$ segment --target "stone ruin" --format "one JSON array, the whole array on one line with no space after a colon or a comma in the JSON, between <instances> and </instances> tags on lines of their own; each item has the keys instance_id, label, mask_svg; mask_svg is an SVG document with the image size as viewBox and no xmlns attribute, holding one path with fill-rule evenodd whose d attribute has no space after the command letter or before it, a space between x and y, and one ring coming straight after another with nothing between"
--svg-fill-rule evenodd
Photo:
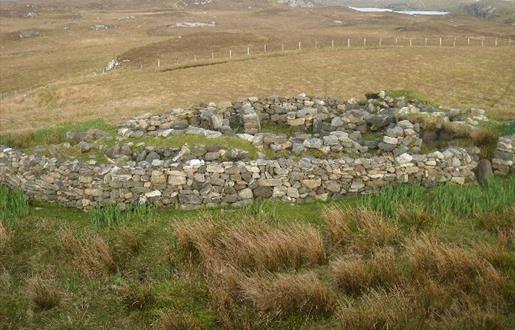
<instances>
[{"instance_id":1,"label":"stone ruin","mask_svg":"<svg viewBox=\"0 0 515 330\"><path fill-rule=\"evenodd\" d=\"M292 202L332 199L351 194L366 194L375 192L382 186L400 183L410 183L431 186L444 183L462 184L476 181L475 169L479 160L479 148L472 146L465 148L452 145L453 133L445 129L447 123L471 129L488 120L482 109L444 109L403 97L392 97L384 92L368 94L366 100L351 99L346 101L325 97L309 97L304 94L291 98L277 97L260 98L254 97L220 105L209 103L185 109L174 109L161 113L141 115L118 125L116 134L95 130L66 133L67 141L58 145L35 147L30 154L4 146L0 147L0 182L14 188L22 188L32 199L85 209L110 204L123 208L135 203L144 203L188 209L219 206L244 206L257 199L273 199ZM515 136L500 138L493 162L494 173L504 175L515 172L514 154ZM61 156L70 148L79 149L81 154L102 154L105 158L105 164L93 158L86 161ZM179 147L169 147L165 142L154 145L148 141L171 141L179 136L191 141L214 141L214 143L187 143ZM436 139L448 142L442 149L424 153L424 145ZM429 130L424 127L424 120L436 120L439 124ZM238 148L224 142L227 137L247 147Z\"/></svg>"}]
</instances>

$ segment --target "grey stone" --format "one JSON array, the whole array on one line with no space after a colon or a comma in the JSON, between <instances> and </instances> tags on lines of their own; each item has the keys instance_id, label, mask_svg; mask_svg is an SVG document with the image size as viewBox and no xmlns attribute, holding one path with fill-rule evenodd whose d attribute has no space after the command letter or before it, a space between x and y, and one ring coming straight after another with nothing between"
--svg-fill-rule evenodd
<instances>
[{"instance_id":1,"label":"grey stone","mask_svg":"<svg viewBox=\"0 0 515 330\"><path fill-rule=\"evenodd\" d=\"M490 180L493 175L492 165L490 161L486 159L483 159L479 161L477 169L477 174L476 172L478 182L483 186L487 186Z\"/></svg>"}]
</instances>

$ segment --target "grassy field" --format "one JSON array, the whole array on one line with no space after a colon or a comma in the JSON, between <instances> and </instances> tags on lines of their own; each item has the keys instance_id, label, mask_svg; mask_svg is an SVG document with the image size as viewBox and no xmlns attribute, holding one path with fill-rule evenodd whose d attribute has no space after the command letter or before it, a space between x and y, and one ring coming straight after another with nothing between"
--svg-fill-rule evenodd
<instances>
[{"instance_id":1,"label":"grassy field","mask_svg":"<svg viewBox=\"0 0 515 330\"><path fill-rule=\"evenodd\" d=\"M494 180L488 188L443 186L429 190L415 186L388 187L376 196L351 198L331 203L312 203L293 206L282 203L257 203L244 209L216 209L201 211L160 210L137 207L124 213L108 208L88 213L47 205L29 205L22 194L0 189L0 284L0 327L4 329L34 328L43 329L84 329L99 328L226 329L245 328L296 329L383 328L510 329L515 323L514 305L515 255L513 243L515 231L515 177Z\"/></svg>"},{"instance_id":2,"label":"grassy field","mask_svg":"<svg viewBox=\"0 0 515 330\"><path fill-rule=\"evenodd\" d=\"M173 106L184 106L200 102L232 100L236 98L257 95L290 95L302 92L348 98L374 90L400 88L416 90L433 98L444 105L485 107L494 116L506 119L515 119L513 111L514 80L513 47L492 47L493 38L515 38L512 26L464 16L434 17L412 17L408 15L374 14L361 14L342 8L297 9L260 6L227 9L155 8L150 7L101 10L94 7L78 9L45 7L42 1L39 17L26 19L8 6L0 14L0 93L0 132L29 131L62 123L104 118L113 122L137 113L163 110ZM341 49L348 37L359 43L367 36L369 45L377 45L379 36L384 38L384 45L391 45L396 36L405 47L409 38L416 38L415 45L419 45L426 36L434 46L438 37L444 37L445 45L450 46L454 37L459 37L456 49L415 48L351 50ZM215 58L226 57L230 48L236 58L246 53L247 46L258 58L168 71L176 64L176 59L206 61L214 51ZM279 50L283 43L287 49L297 48L299 39L303 41L303 48L327 47L323 50L289 53L285 56L260 56L266 43L270 52ZM119 56L127 69L104 75L99 74L108 61ZM216 21L216 26L211 28L176 28L175 23ZM20 39L18 32L32 29L41 30L41 37ZM480 48L479 36L489 37L488 47ZM111 26L106 30L96 31L92 28L97 23ZM471 47L463 46L467 37L473 37ZM336 50L329 50L331 40L335 40ZM158 57L163 70L155 70Z\"/></svg>"},{"instance_id":3,"label":"grassy field","mask_svg":"<svg viewBox=\"0 0 515 330\"><path fill-rule=\"evenodd\" d=\"M392 48L388 49L321 50L276 57L267 57L171 71L141 70L124 70L104 75L76 78L44 88L40 88L26 94L10 96L2 99L0 126L3 132L27 131L63 123L103 118L113 123L139 113L165 110L173 106L186 106L201 102L234 100L244 96L295 95L303 91L313 95L328 95L343 98L358 97L369 91L400 88L415 90L442 105L457 107L485 107L491 116L503 119L514 119L515 89L515 68L512 59L515 55L515 48L474 48L473 52L467 49L456 49Z\"/></svg>"},{"instance_id":4,"label":"grassy field","mask_svg":"<svg viewBox=\"0 0 515 330\"><path fill-rule=\"evenodd\" d=\"M185 211L132 205L125 212L109 206L88 212L29 202L25 194L0 185L0 329L441 329L513 329L515 325L515 177L494 178L487 187L445 185L430 189L405 185L386 187L375 196L357 196L327 203L290 204L260 201L241 209L216 209ZM515 46L492 47L493 38L515 38L512 25L462 16L430 17L383 14L358 14L343 8L292 9L249 0L234 6L210 5L204 8L175 8L150 0L135 7L132 0L119 1L98 6L94 1L68 1L62 7L48 6L48 0L37 0L38 18L23 18L25 7L7 3L0 11L0 143L23 149L65 142L66 132L99 129L115 136L117 122L137 114L190 106L202 102L225 102L248 96L295 95L301 92L344 99L379 90L412 90L420 97L447 107L482 107L493 120L465 140L478 144L489 158L498 135L514 133L514 124L501 125L500 120L515 120ZM213 143L247 150L253 159L258 154L255 146L230 138L210 140L181 136L170 140L143 138L135 141L157 146L179 147L184 144ZM121 69L101 75L103 66L114 56L126 61ZM214 28L176 28L176 23L217 21ZM348 37L358 41L365 36L370 44L367 49L343 47ZM439 36L445 37L446 47L420 47L420 41L430 36L432 46ZM41 37L20 39L19 32L33 28L41 32ZM296 47L302 39L304 51L277 52L283 43L288 50ZM265 124L264 131L292 134L287 130ZM176 59L192 59L195 55L199 61L176 65ZM489 36L487 47L480 47L478 36ZM108 30L94 31L94 24L109 24ZM392 38L398 37L403 47L391 47ZM384 37L384 48L375 48L379 37ZM415 47L406 47L408 38L416 38ZM462 43L469 36L475 37L470 47ZM70 154L84 160L96 155ZM234 60L221 59L232 49ZM455 36L459 38L458 47L450 47ZM264 43L272 54L262 55ZM249 46L253 54L249 57L243 56ZM335 50L327 47L336 39ZM213 51L216 61L208 60Z\"/></svg>"}]
</instances>

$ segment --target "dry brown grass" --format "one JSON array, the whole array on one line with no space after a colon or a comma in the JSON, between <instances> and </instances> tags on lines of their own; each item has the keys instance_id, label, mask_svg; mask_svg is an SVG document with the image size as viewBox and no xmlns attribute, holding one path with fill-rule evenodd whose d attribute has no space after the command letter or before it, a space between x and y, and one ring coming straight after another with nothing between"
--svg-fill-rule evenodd
<instances>
[{"instance_id":1,"label":"dry brown grass","mask_svg":"<svg viewBox=\"0 0 515 330\"><path fill-rule=\"evenodd\" d=\"M217 276L209 282L209 292L211 300L211 306L217 316L217 320L223 329L235 329L239 328L246 329L251 329L250 325L250 320L241 312L242 306L239 288L240 283L229 283L236 279L231 275L223 274L218 276ZM238 287L238 291L235 291L233 286ZM245 277L242 274L241 278Z\"/></svg>"},{"instance_id":2,"label":"dry brown grass","mask_svg":"<svg viewBox=\"0 0 515 330\"><path fill-rule=\"evenodd\" d=\"M261 222L246 222L239 224L215 224L211 221L204 219L198 221L178 224L175 228L179 243L183 250L190 255L200 255L204 264L208 267L218 268L222 265L232 265L237 268L251 270L274 270L282 268L297 268L303 265L315 265L324 263L326 259L326 254L322 236L316 229L308 225L292 225L279 228L275 228Z\"/></svg>"},{"instance_id":3,"label":"dry brown grass","mask_svg":"<svg viewBox=\"0 0 515 330\"><path fill-rule=\"evenodd\" d=\"M30 298L39 308L44 309L50 309L58 306L61 300L61 293L54 284L47 280L43 280L42 278L38 277L32 277L28 282L27 290Z\"/></svg>"},{"instance_id":4,"label":"dry brown grass","mask_svg":"<svg viewBox=\"0 0 515 330\"><path fill-rule=\"evenodd\" d=\"M158 324L158 328L162 330L200 330L201 328L200 322L191 315L185 315L179 311L171 309L161 313L159 319Z\"/></svg>"},{"instance_id":5,"label":"dry brown grass","mask_svg":"<svg viewBox=\"0 0 515 330\"><path fill-rule=\"evenodd\" d=\"M510 207L501 209L484 215L479 218L479 223L482 228L494 233L497 233L515 231L515 205Z\"/></svg>"},{"instance_id":6,"label":"dry brown grass","mask_svg":"<svg viewBox=\"0 0 515 330\"><path fill-rule=\"evenodd\" d=\"M338 209L333 207L325 211L324 216L325 221L332 240L337 245L342 245L347 249L354 252L359 253L370 251L375 247L379 247L398 243L399 233L398 227L392 222L386 222L377 212L364 208L360 208Z\"/></svg>"},{"instance_id":7,"label":"dry brown grass","mask_svg":"<svg viewBox=\"0 0 515 330\"><path fill-rule=\"evenodd\" d=\"M242 295L253 304L259 312L264 314L269 319L274 319L296 314L300 314L307 318L330 315L334 311L336 304L335 298L329 289L312 273L307 273L303 274L287 274L256 276L247 278L242 284Z\"/></svg>"},{"instance_id":8,"label":"dry brown grass","mask_svg":"<svg viewBox=\"0 0 515 330\"><path fill-rule=\"evenodd\" d=\"M410 260L413 276L417 278L430 276L446 283L451 283L463 290L468 291L476 290L486 296L496 296L503 282L502 278L498 271L488 261L474 253L459 247L446 245L433 238L423 235L407 243L406 251Z\"/></svg>"},{"instance_id":9,"label":"dry brown grass","mask_svg":"<svg viewBox=\"0 0 515 330\"><path fill-rule=\"evenodd\" d=\"M252 60L163 72L152 70L124 70L105 75L75 78L58 82L54 86L33 91L23 95L5 97L1 101L0 132L20 132L50 126L60 123L102 118L114 122L140 113L152 111L164 111L171 106L187 106L201 102L221 102L250 96L295 95L303 91L313 95L329 95L344 99L361 95L374 90L402 88L415 90L443 105L458 107L484 107L491 114L504 119L514 119L515 88L512 82L515 69L511 60L515 55L515 49L475 49L473 53L467 50L410 48L391 48L385 49L360 49L335 51L327 50L311 51L279 57L265 57ZM80 94L85 99L69 98L73 94L60 92L70 86L77 88L74 94ZM417 71L413 71L413 58L417 58ZM36 95L43 94L47 95L43 98Z\"/></svg>"},{"instance_id":10,"label":"dry brown grass","mask_svg":"<svg viewBox=\"0 0 515 330\"><path fill-rule=\"evenodd\" d=\"M459 329L463 328L480 329L504 328L503 322L498 320L496 312L498 306L491 303L494 299L485 298L481 299L462 291L454 286L442 284L429 279L418 282L414 282L404 287L395 287L388 289L372 290L359 297L357 301L347 301L336 313L344 329L384 329L388 328L401 329L436 328L443 329Z\"/></svg>"},{"instance_id":11,"label":"dry brown grass","mask_svg":"<svg viewBox=\"0 0 515 330\"><path fill-rule=\"evenodd\" d=\"M372 291L359 299L359 304L355 304L348 302L341 307L337 312L337 316L341 323L343 329L362 329L364 330L377 329L400 328L400 326L406 321L405 318L409 316L410 310L408 299L400 289L395 289L390 292L382 290L378 291Z\"/></svg>"},{"instance_id":12,"label":"dry brown grass","mask_svg":"<svg viewBox=\"0 0 515 330\"><path fill-rule=\"evenodd\" d=\"M141 240L140 233L134 229L124 228L121 229L117 238L117 242L116 247L123 255L134 255L139 253L141 249L143 244Z\"/></svg>"},{"instance_id":13,"label":"dry brown grass","mask_svg":"<svg viewBox=\"0 0 515 330\"><path fill-rule=\"evenodd\" d=\"M91 234L82 239L75 237L72 231L64 229L60 234L60 238L65 251L71 255L73 264L80 272L86 276L91 277L101 276L113 273L117 270L117 266L113 258L111 250L108 244L99 236L95 234Z\"/></svg>"},{"instance_id":14,"label":"dry brown grass","mask_svg":"<svg viewBox=\"0 0 515 330\"><path fill-rule=\"evenodd\" d=\"M48 11L36 18L3 17L0 23L2 46L0 50L0 92L11 92L0 100L0 132L18 132L51 126L60 123L101 117L113 121L138 113L167 109L171 106L184 106L199 102L232 100L240 97L258 95L294 95L302 91L315 95L330 95L342 98L358 96L373 90L400 88L416 90L448 106L480 106L503 118L515 118L513 108L515 91L513 58L515 49L507 47L478 47L477 39L472 47L441 48L407 47L380 49L328 49L332 39L341 48L349 36L356 41L366 35L371 46L377 44L379 36L385 37L384 44L391 43L395 35L405 46L408 38L416 37L419 42L425 37L446 36L464 36L483 35L507 37L514 33L509 25L465 17L413 17L385 14L362 14L343 9L290 9L262 11L256 10L210 10L206 13L188 9L163 12L145 9L99 11L90 9L82 11L67 31L62 28L70 23L70 15ZM313 48L315 40L326 49L281 57L258 58L252 60L166 72L155 71L158 56L164 68L174 65L177 57L191 59L196 55L200 61L209 60L213 49L217 58L227 55L230 47L236 57L241 57L250 45L253 54L261 52L266 42L270 51L279 51L283 42L288 50L297 47L298 40L302 40L305 48ZM143 63L145 68L100 75L94 75L112 58L123 54L136 67ZM44 30L43 37L23 40L2 39L3 35L34 28ZM179 21L217 21L216 28L182 29L168 27ZM93 31L90 26L99 23L116 25L108 31ZM135 20L123 21L117 20L128 15L135 16ZM346 26L336 25L331 20L343 20Z\"/></svg>"},{"instance_id":15,"label":"dry brown grass","mask_svg":"<svg viewBox=\"0 0 515 330\"><path fill-rule=\"evenodd\" d=\"M6 227L4 226L2 222L0 222L0 247L4 247L10 239L10 236L8 232Z\"/></svg>"},{"instance_id":16,"label":"dry brown grass","mask_svg":"<svg viewBox=\"0 0 515 330\"><path fill-rule=\"evenodd\" d=\"M334 279L338 288L343 289L346 293L356 295L361 293L368 288L371 282L371 274L367 271L366 263L360 256L354 255L339 257L331 266Z\"/></svg>"},{"instance_id":17,"label":"dry brown grass","mask_svg":"<svg viewBox=\"0 0 515 330\"><path fill-rule=\"evenodd\" d=\"M331 238L334 245L340 245L351 239L352 233L349 225L350 225L345 213L341 208L335 206L324 209L323 214L324 221Z\"/></svg>"},{"instance_id":18,"label":"dry brown grass","mask_svg":"<svg viewBox=\"0 0 515 330\"><path fill-rule=\"evenodd\" d=\"M147 283L130 283L125 285L121 288L120 293L128 310L142 310L146 309L150 307L154 304L156 299L152 290L152 287Z\"/></svg>"},{"instance_id":19,"label":"dry brown grass","mask_svg":"<svg viewBox=\"0 0 515 330\"><path fill-rule=\"evenodd\" d=\"M375 251L370 258L366 260L362 257L358 255L348 255L337 258L331 265L332 274L337 287L352 295L360 294L371 288L380 287L387 287L397 285L403 282L404 276L401 270L401 260L392 248L383 248Z\"/></svg>"},{"instance_id":20,"label":"dry brown grass","mask_svg":"<svg viewBox=\"0 0 515 330\"><path fill-rule=\"evenodd\" d=\"M422 207L418 207L404 206L399 209L398 218L401 226L419 232L425 230L431 229L437 222L435 216L430 213L427 209Z\"/></svg>"}]
</instances>

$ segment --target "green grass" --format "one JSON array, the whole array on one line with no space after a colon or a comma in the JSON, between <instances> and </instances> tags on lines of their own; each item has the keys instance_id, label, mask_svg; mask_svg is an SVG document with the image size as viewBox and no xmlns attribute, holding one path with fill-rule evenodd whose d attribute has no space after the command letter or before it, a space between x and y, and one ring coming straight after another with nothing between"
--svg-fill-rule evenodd
<instances>
[{"instance_id":1,"label":"green grass","mask_svg":"<svg viewBox=\"0 0 515 330\"><path fill-rule=\"evenodd\" d=\"M29 206L28 199L24 192L18 189L13 191L6 186L0 184L0 220L11 222L14 220L27 216L29 212Z\"/></svg>"},{"instance_id":2,"label":"green grass","mask_svg":"<svg viewBox=\"0 0 515 330\"><path fill-rule=\"evenodd\" d=\"M429 98L413 90L399 89L394 89L396 90L391 90L387 91L388 95L395 98L399 97L403 97L408 101L416 101L430 106L439 107L439 105L435 102Z\"/></svg>"},{"instance_id":3,"label":"green grass","mask_svg":"<svg viewBox=\"0 0 515 330\"><path fill-rule=\"evenodd\" d=\"M293 127L286 125L282 125L274 123L269 122L263 123L265 122L261 123L261 132L265 133L284 134L290 137L294 135L294 131Z\"/></svg>"},{"instance_id":4,"label":"green grass","mask_svg":"<svg viewBox=\"0 0 515 330\"><path fill-rule=\"evenodd\" d=\"M379 132L367 132L361 134L362 139L366 141L382 141L384 134L385 133Z\"/></svg>"},{"instance_id":5,"label":"green grass","mask_svg":"<svg viewBox=\"0 0 515 330\"><path fill-rule=\"evenodd\" d=\"M126 224L131 221L139 221L152 214L153 208L145 204L130 205L125 209L120 208L115 205L110 204L105 206L93 209L90 213L92 223L97 227L107 227L111 228L115 226Z\"/></svg>"},{"instance_id":6,"label":"green grass","mask_svg":"<svg viewBox=\"0 0 515 330\"><path fill-rule=\"evenodd\" d=\"M259 321L262 315L245 301L239 301L234 311L218 309L225 296L219 296L213 301L213 284L206 277L204 268L182 250L178 243L174 225L185 224L200 217L239 225L251 220L279 227L297 224L310 224L323 234L327 234L327 228L322 215L323 210L334 205L344 208L367 207L375 210L386 216L385 223L401 225L401 242L408 242L414 233L427 230L443 241L468 247L483 243L495 248L474 251L484 254L509 279L514 277L512 250L497 250L497 244L503 243L498 233L508 233L514 224L508 217L513 214L508 209L515 204L515 176L503 179L495 179L487 189L472 185L460 186L446 185L429 189L418 186L401 185L384 187L377 195L352 197L326 203L316 202L294 205L276 201L262 201L241 209L221 208L196 211L161 209L130 208L126 211L119 211L114 206L93 210L89 214L82 211L35 203L29 208L25 206L19 221L4 223L8 239L0 242L0 276L0 328L118 328L135 329L158 327L164 320L173 324L192 324L204 329L220 329L223 323L221 317L225 311L236 320L246 320L256 327L275 329L306 328L321 329L337 329L341 327L335 315L312 319L296 314L264 324ZM117 267L114 273L87 277L78 271L72 255L63 250L63 231L70 232L78 243L91 244L85 237L101 237L109 247ZM50 309L41 309L29 298L27 284L32 277L40 279L61 296L60 304ZM329 266L324 264L314 269L323 285L330 287L340 302L361 306L360 299L346 294L333 287ZM501 324L514 315L501 306L495 314ZM344 253L338 247L330 247L329 254ZM5 196L13 194L4 189L0 195L5 201ZM410 268L406 266L402 274L409 274ZM309 269L302 268L295 272L301 274ZM400 214L410 205L409 213ZM27 311L33 316L27 318Z\"/></svg>"},{"instance_id":7,"label":"green grass","mask_svg":"<svg viewBox=\"0 0 515 330\"><path fill-rule=\"evenodd\" d=\"M504 136L511 135L515 134L515 122L498 122L493 125L493 129L497 132L499 136Z\"/></svg>"},{"instance_id":8,"label":"green grass","mask_svg":"<svg viewBox=\"0 0 515 330\"><path fill-rule=\"evenodd\" d=\"M185 145L192 147L201 145L206 146L218 146L230 149L240 149L248 152L252 159L256 159L258 154L256 147L250 143L237 137L229 136L223 136L216 138L209 138L201 136L188 134L183 134L181 135L173 136L169 138L165 138L144 136L136 139L134 138L128 139L129 142L138 143L143 143L148 146L175 148L179 148Z\"/></svg>"},{"instance_id":9,"label":"green grass","mask_svg":"<svg viewBox=\"0 0 515 330\"><path fill-rule=\"evenodd\" d=\"M11 147L24 149L40 145L57 144L65 142L66 132L85 132L90 129L98 129L114 135L116 131L115 127L107 123L102 119L97 119L95 120L61 125L53 128L38 130L34 132L22 134L8 134L0 135L0 144L7 145Z\"/></svg>"},{"instance_id":10,"label":"green grass","mask_svg":"<svg viewBox=\"0 0 515 330\"><path fill-rule=\"evenodd\" d=\"M381 189L377 195L370 195L362 198L359 203L364 206L369 207L379 212L386 217L391 218L395 217L399 210L404 206L417 209L426 209L428 212L441 219L448 219L460 217L478 217L486 213L507 207L515 203L515 176L505 179L495 178L490 181L487 187L483 187L478 185L469 185L462 187L457 185L449 184L442 185L429 190L421 186L404 184L391 186L387 186Z\"/></svg>"}]
</instances>

